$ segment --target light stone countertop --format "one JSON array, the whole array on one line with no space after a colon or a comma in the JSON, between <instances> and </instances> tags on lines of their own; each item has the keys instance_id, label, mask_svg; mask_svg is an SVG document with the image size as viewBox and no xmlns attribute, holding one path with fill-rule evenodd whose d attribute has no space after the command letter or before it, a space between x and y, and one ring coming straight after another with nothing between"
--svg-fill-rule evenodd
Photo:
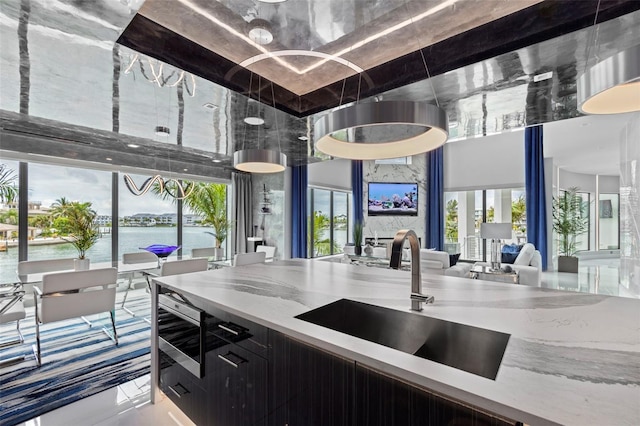
<instances>
[{"instance_id":1,"label":"light stone countertop","mask_svg":"<svg viewBox=\"0 0 640 426\"><path fill-rule=\"evenodd\" d=\"M296 319L296 315L344 298L409 312L410 272L299 259L160 278L154 280L200 298L215 306L315 346L459 400L528 424L640 425L640 300L560 291L444 276L423 276L423 292L435 296L435 304L426 305L420 314L511 334L502 363L495 381Z\"/></svg>"}]
</instances>

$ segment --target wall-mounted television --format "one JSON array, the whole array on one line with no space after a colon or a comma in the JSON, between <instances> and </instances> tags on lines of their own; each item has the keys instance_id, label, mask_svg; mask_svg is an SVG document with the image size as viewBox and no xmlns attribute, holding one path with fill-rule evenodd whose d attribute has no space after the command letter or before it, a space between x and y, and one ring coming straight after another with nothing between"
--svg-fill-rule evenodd
<instances>
[{"instance_id":1,"label":"wall-mounted television","mask_svg":"<svg viewBox=\"0 0 640 426\"><path fill-rule=\"evenodd\" d=\"M368 216L382 216L386 215L393 216L403 215L408 216L418 216L418 183L402 183L368 182Z\"/></svg>"}]
</instances>

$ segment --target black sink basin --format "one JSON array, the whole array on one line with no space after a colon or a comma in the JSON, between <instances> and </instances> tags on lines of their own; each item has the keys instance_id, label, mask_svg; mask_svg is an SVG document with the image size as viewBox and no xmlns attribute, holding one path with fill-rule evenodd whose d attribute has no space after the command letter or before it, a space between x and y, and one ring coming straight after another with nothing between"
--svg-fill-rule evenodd
<instances>
[{"instance_id":1,"label":"black sink basin","mask_svg":"<svg viewBox=\"0 0 640 426\"><path fill-rule=\"evenodd\" d=\"M322 326L353 336L373 342L494 380L502 360L510 335L504 333L433 318L408 312L404 312L345 299L342 299L297 316L296 318Z\"/></svg>"}]
</instances>

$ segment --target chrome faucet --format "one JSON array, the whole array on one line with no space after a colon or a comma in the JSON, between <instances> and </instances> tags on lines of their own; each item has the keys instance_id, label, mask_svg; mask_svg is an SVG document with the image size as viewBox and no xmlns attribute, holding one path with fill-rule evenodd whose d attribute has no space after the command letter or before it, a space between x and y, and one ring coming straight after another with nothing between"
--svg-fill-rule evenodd
<instances>
[{"instance_id":1,"label":"chrome faucet","mask_svg":"<svg viewBox=\"0 0 640 426\"><path fill-rule=\"evenodd\" d=\"M390 263L390 267L394 269L399 269L401 263L404 243L404 241L408 238L410 244L411 256L411 309L415 311L422 311L422 303L434 303L434 297L422 294L422 289L420 262L420 247L418 238L414 230L398 230L395 236L392 245L392 250Z\"/></svg>"}]
</instances>

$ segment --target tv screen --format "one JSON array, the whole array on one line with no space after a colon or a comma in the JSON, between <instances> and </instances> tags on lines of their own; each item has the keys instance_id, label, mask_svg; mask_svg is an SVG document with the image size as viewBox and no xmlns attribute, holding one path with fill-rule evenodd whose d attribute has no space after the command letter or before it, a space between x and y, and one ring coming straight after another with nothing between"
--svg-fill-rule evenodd
<instances>
[{"instance_id":1,"label":"tv screen","mask_svg":"<svg viewBox=\"0 0 640 426\"><path fill-rule=\"evenodd\" d=\"M417 216L418 212L418 187L417 183L380 183L370 182L368 185L368 216L396 215Z\"/></svg>"}]
</instances>

